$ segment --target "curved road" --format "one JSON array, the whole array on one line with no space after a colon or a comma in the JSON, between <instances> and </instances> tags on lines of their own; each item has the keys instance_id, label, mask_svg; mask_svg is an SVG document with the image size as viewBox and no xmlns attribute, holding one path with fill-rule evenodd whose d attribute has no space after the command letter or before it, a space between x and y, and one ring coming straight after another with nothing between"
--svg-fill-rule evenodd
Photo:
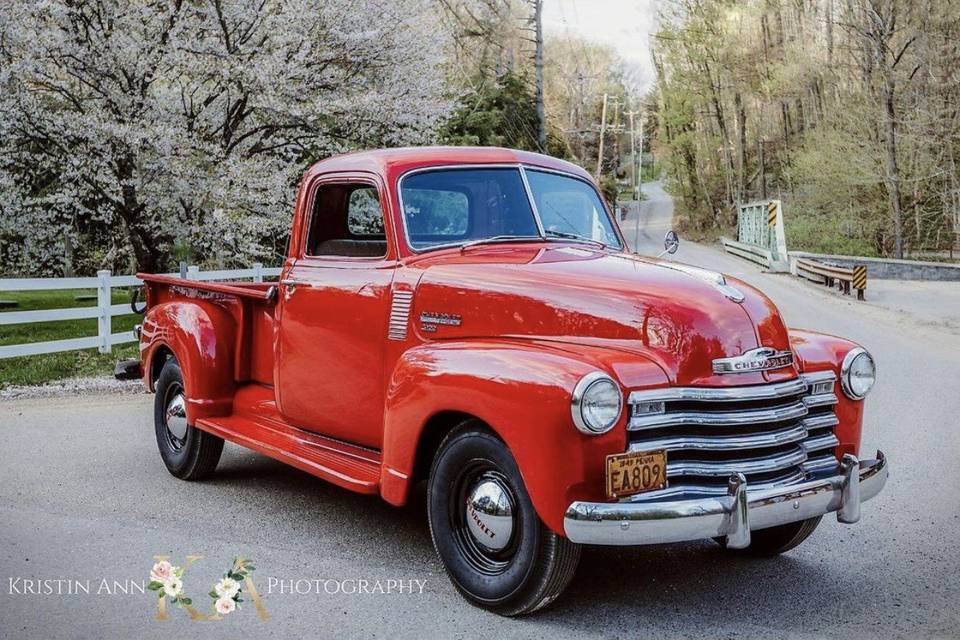
<instances>
[{"instance_id":1,"label":"curved road","mask_svg":"<svg viewBox=\"0 0 960 640\"><path fill-rule=\"evenodd\" d=\"M431 548L421 496L404 510L343 491L264 457L228 445L215 478L201 483L178 482L164 471L153 442L150 395L108 396L3 402L0 499L0 635L13 638L160 637L386 637L542 638L619 637L684 638L957 637L960 633L960 388L960 338L948 320L852 301L784 276L769 274L711 248L685 242L674 259L725 271L765 290L781 308L789 324L851 337L868 347L879 361L880 380L867 404L863 452L884 448L893 469L886 491L864 506L861 523L845 527L828 516L811 539L785 556L767 560L745 559L726 553L709 541L641 548L586 548L577 576L564 597L543 613L521 620L505 620L467 605L449 584ZM45 595L24 592L24 580L60 578L84 581L146 579L154 554L205 556L186 574L185 589L206 608L209 586L238 554L254 559L256 584L273 618L261 623L250 606L220 622L191 622L175 608L170 622L155 622L153 594L93 593ZM644 186L651 199L641 204L641 249L655 254L670 221L671 201L656 184ZM333 578L354 591L358 580L425 580L424 593L329 593L332 583L298 594L292 585ZM632 239L634 215L623 224Z\"/></svg>"}]
</instances>

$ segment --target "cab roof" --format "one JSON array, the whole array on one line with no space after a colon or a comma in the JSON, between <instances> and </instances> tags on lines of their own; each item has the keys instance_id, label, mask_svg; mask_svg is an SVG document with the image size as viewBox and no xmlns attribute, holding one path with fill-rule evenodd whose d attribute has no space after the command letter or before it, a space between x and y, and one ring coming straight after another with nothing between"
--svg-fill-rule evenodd
<instances>
[{"instance_id":1,"label":"cab roof","mask_svg":"<svg viewBox=\"0 0 960 640\"><path fill-rule=\"evenodd\" d=\"M359 171L380 174L389 179L395 178L409 170L433 166L488 164L521 164L566 172L592 181L592 176L581 167L566 161L539 153L496 147L472 147L429 146L382 149L353 152L334 156L315 163L305 174L307 178L331 172L354 172Z\"/></svg>"}]
</instances>

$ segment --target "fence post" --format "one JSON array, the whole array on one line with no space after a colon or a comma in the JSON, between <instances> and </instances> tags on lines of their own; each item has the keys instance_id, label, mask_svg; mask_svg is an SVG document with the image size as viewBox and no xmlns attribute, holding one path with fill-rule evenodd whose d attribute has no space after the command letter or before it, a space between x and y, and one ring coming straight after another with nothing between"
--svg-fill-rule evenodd
<instances>
[{"instance_id":1,"label":"fence post","mask_svg":"<svg viewBox=\"0 0 960 640\"><path fill-rule=\"evenodd\" d=\"M263 264L258 262L253 264L253 281L257 283L263 283Z\"/></svg>"},{"instance_id":2,"label":"fence post","mask_svg":"<svg viewBox=\"0 0 960 640\"><path fill-rule=\"evenodd\" d=\"M98 315L98 336L100 343L98 348L100 353L110 353L112 348L110 337L112 332L111 311L111 271L107 270L97 270L98 284L97 293Z\"/></svg>"},{"instance_id":3,"label":"fence post","mask_svg":"<svg viewBox=\"0 0 960 640\"><path fill-rule=\"evenodd\" d=\"M198 280L199 266L191 265L187 269L186 279L193 280Z\"/></svg>"},{"instance_id":4,"label":"fence post","mask_svg":"<svg viewBox=\"0 0 960 640\"><path fill-rule=\"evenodd\" d=\"M179 274L181 279L187 279L187 263L183 261L179 261Z\"/></svg>"}]
</instances>

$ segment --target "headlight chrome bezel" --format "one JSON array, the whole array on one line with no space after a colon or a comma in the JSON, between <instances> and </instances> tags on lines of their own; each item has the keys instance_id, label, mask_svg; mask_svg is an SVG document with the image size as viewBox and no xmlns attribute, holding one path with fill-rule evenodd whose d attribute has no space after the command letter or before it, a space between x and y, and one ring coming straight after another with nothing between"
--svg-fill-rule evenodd
<instances>
[{"instance_id":1,"label":"headlight chrome bezel","mask_svg":"<svg viewBox=\"0 0 960 640\"><path fill-rule=\"evenodd\" d=\"M619 384L609 375L600 371L594 371L583 376L575 386L571 396L571 414L574 424L579 431L587 435L601 435L613 429L622 416L624 403L622 390ZM618 408L614 418L608 425L591 426L583 414L584 399L592 387L602 383L610 383L616 392L618 401Z\"/></svg>"},{"instance_id":2,"label":"headlight chrome bezel","mask_svg":"<svg viewBox=\"0 0 960 640\"><path fill-rule=\"evenodd\" d=\"M872 390L875 385L877 376L877 370L876 361L868 351L861 347L855 347L847 353L841 365L840 376L841 387L845 395L852 400L863 400ZM850 378L854 363L860 356L864 356L869 359L873 366L873 381L867 390L861 394L856 393L852 385Z\"/></svg>"}]
</instances>

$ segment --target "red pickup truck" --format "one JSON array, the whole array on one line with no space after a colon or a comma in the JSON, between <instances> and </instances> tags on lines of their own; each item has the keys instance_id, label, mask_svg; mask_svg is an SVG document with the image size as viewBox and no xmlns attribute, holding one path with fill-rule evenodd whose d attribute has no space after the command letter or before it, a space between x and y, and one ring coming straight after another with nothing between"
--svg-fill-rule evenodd
<instances>
[{"instance_id":1,"label":"red pickup truck","mask_svg":"<svg viewBox=\"0 0 960 640\"><path fill-rule=\"evenodd\" d=\"M140 372L155 396L155 429L160 455L172 475L189 481L214 472L225 439L260 452L345 488L403 506L415 483L425 480L432 542L453 583L468 600L504 615L529 614L561 594L575 571L582 544L635 545L712 538L731 550L768 556L788 550L809 536L825 513L835 512L840 522L857 522L861 503L879 493L888 477L885 458L858 459L864 398L874 383L875 366L867 351L850 341L809 331L787 329L773 303L749 285L700 268L632 254L589 174L575 165L542 155L494 148L416 148L353 153L321 161L306 172L297 197L289 246L279 283L205 283L144 273L147 308L140 332Z\"/></svg>"}]
</instances>

